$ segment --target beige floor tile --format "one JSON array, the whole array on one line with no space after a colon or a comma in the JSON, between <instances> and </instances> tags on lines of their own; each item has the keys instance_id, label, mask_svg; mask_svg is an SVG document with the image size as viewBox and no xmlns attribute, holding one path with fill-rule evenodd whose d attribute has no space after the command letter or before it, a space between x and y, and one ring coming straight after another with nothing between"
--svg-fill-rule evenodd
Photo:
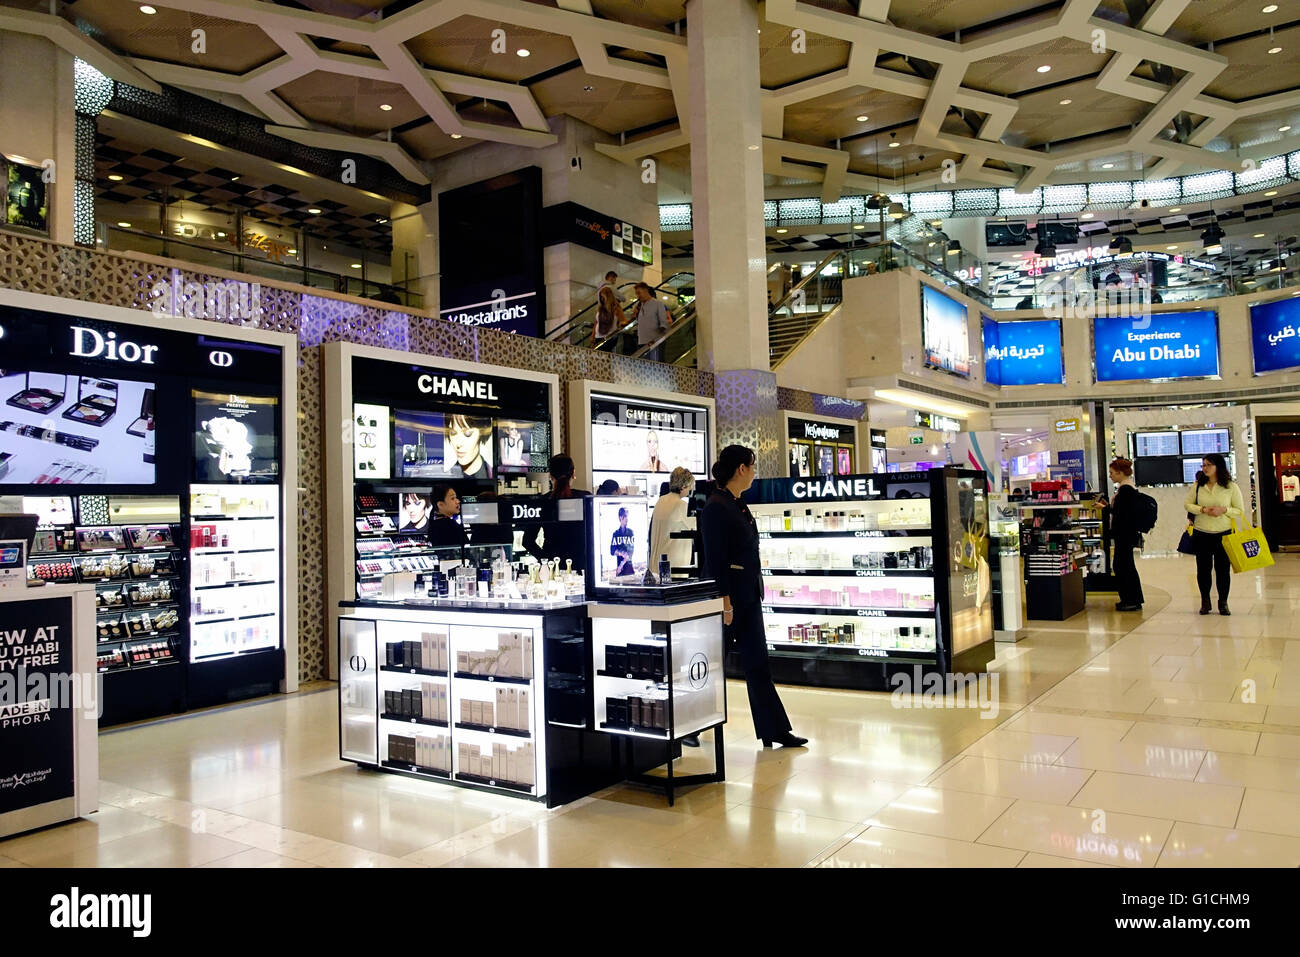
<instances>
[{"instance_id":1,"label":"beige floor tile","mask_svg":"<svg viewBox=\"0 0 1300 957\"><path fill-rule=\"evenodd\" d=\"M1300 734L1292 734L1265 732L1260 735L1259 743L1255 753L1260 756L1279 757L1300 760Z\"/></svg>"},{"instance_id":2,"label":"beige floor tile","mask_svg":"<svg viewBox=\"0 0 1300 957\"><path fill-rule=\"evenodd\" d=\"M167 824L101 844L89 844L44 852L36 851L18 851L15 859L39 867L194 867L249 849L244 845L224 838L193 833L187 829Z\"/></svg>"},{"instance_id":3,"label":"beige floor tile","mask_svg":"<svg viewBox=\"0 0 1300 957\"><path fill-rule=\"evenodd\" d=\"M671 850L633 846L620 847L605 845L597 852L575 861L569 866L591 868L727 868L746 866L712 859L682 850Z\"/></svg>"},{"instance_id":4,"label":"beige floor tile","mask_svg":"<svg viewBox=\"0 0 1300 957\"><path fill-rule=\"evenodd\" d=\"M582 833L572 828L556 827L550 820L537 823L440 866L463 867L500 867L523 868L572 866L584 858L594 856L611 843L608 837ZM618 842L618 847L631 847L630 843Z\"/></svg>"},{"instance_id":5,"label":"beige floor tile","mask_svg":"<svg viewBox=\"0 0 1300 957\"><path fill-rule=\"evenodd\" d=\"M1145 713L1151 715L1261 723L1265 721L1267 706L1261 705L1202 701L1164 697L1154 701Z\"/></svg>"},{"instance_id":6,"label":"beige floor tile","mask_svg":"<svg viewBox=\"0 0 1300 957\"><path fill-rule=\"evenodd\" d=\"M995 759L967 756L929 783L935 787L1013 798L1019 798L1065 804L1083 786L1092 772L1086 770L1052 765L1032 764Z\"/></svg>"},{"instance_id":7,"label":"beige floor tile","mask_svg":"<svg viewBox=\"0 0 1300 957\"><path fill-rule=\"evenodd\" d=\"M1294 868L1300 867L1300 839L1245 830L1190 824L1180 821L1174 827L1157 864L1160 868L1175 867L1205 868L1209 867Z\"/></svg>"},{"instance_id":8,"label":"beige floor tile","mask_svg":"<svg viewBox=\"0 0 1300 957\"><path fill-rule=\"evenodd\" d=\"M1120 867L1153 867L1173 823L1169 820L1114 812L1029 801L1018 801L979 837L978 843L1013 848L1030 852Z\"/></svg>"},{"instance_id":9,"label":"beige floor tile","mask_svg":"<svg viewBox=\"0 0 1300 957\"><path fill-rule=\"evenodd\" d=\"M1245 788L1205 783L1146 777L1098 770L1070 803L1076 807L1092 810L1101 809L1110 814L1118 813L1231 827L1235 822Z\"/></svg>"},{"instance_id":10,"label":"beige floor tile","mask_svg":"<svg viewBox=\"0 0 1300 957\"><path fill-rule=\"evenodd\" d=\"M1280 725L1295 728L1300 728L1300 706L1291 706L1269 705L1267 711L1267 716L1263 719L1265 724Z\"/></svg>"},{"instance_id":11,"label":"beige floor tile","mask_svg":"<svg viewBox=\"0 0 1300 957\"><path fill-rule=\"evenodd\" d=\"M967 868L1016 867L1024 856L1024 852L881 827L873 827L865 831L853 841L838 850L819 865L824 868L858 867Z\"/></svg>"},{"instance_id":12,"label":"beige floor tile","mask_svg":"<svg viewBox=\"0 0 1300 957\"><path fill-rule=\"evenodd\" d=\"M249 846L267 850L282 856L306 860L327 852L336 847L336 843L314 835L257 821L250 821L246 824L229 832L225 836L230 840Z\"/></svg>"},{"instance_id":13,"label":"beige floor tile","mask_svg":"<svg viewBox=\"0 0 1300 957\"><path fill-rule=\"evenodd\" d=\"M320 867L335 868L345 867L350 868L411 868L423 866L415 862L353 846L340 844L317 856L311 857L310 862Z\"/></svg>"},{"instance_id":14,"label":"beige floor tile","mask_svg":"<svg viewBox=\"0 0 1300 957\"><path fill-rule=\"evenodd\" d=\"M1079 738L1092 737L1114 740L1121 738L1132 728L1134 722L1069 714L1062 714L1048 711L1028 710L1020 713L1002 727L1007 731L1031 732Z\"/></svg>"},{"instance_id":15,"label":"beige floor tile","mask_svg":"<svg viewBox=\"0 0 1300 957\"><path fill-rule=\"evenodd\" d=\"M1194 780L1205 756L1205 751L1173 745L1148 743L1124 740L1115 743L1090 741L1076 743L1063 754L1058 763L1064 766L1185 780Z\"/></svg>"},{"instance_id":16,"label":"beige floor tile","mask_svg":"<svg viewBox=\"0 0 1300 957\"><path fill-rule=\"evenodd\" d=\"M8 857L0 857L0 868L23 868L31 866Z\"/></svg>"},{"instance_id":17,"label":"beige floor tile","mask_svg":"<svg viewBox=\"0 0 1300 957\"><path fill-rule=\"evenodd\" d=\"M741 805L729 809L720 817L710 819L687 835L666 846L669 850L697 853L706 848L709 857L731 864L789 867L801 866L812 861L833 844L860 830L856 825L811 816L795 811L782 811Z\"/></svg>"},{"instance_id":18,"label":"beige floor tile","mask_svg":"<svg viewBox=\"0 0 1300 957\"><path fill-rule=\"evenodd\" d=\"M242 852L201 865L204 868L315 868L319 866L308 862L278 855L272 852L258 848L251 848Z\"/></svg>"},{"instance_id":19,"label":"beige floor tile","mask_svg":"<svg viewBox=\"0 0 1300 957\"><path fill-rule=\"evenodd\" d=\"M796 774L772 787L755 793L747 803L751 806L776 810L799 811L812 816L848 822L863 821L897 798L907 790L907 785L898 782L874 781L863 783L857 779L814 772Z\"/></svg>"},{"instance_id":20,"label":"beige floor tile","mask_svg":"<svg viewBox=\"0 0 1300 957\"><path fill-rule=\"evenodd\" d=\"M981 738L964 753L968 754L1029 763L1053 764L1077 739L1068 735L1047 734L1027 732L996 730Z\"/></svg>"},{"instance_id":21,"label":"beige floor tile","mask_svg":"<svg viewBox=\"0 0 1300 957\"><path fill-rule=\"evenodd\" d=\"M1244 830L1300 837L1300 817L1297 813L1297 798L1294 792L1276 791L1247 786L1236 826Z\"/></svg>"},{"instance_id":22,"label":"beige floor tile","mask_svg":"<svg viewBox=\"0 0 1300 957\"><path fill-rule=\"evenodd\" d=\"M1115 865L1102 864L1086 861L1033 853L1025 855L1018 867L1023 868L1104 868L1114 867Z\"/></svg>"},{"instance_id":23,"label":"beige floor tile","mask_svg":"<svg viewBox=\"0 0 1300 957\"><path fill-rule=\"evenodd\" d=\"M866 823L873 827L884 827L964 841L973 841L1003 812L1012 805L1012 799L929 787L917 787L908 790L896 800L872 816Z\"/></svg>"},{"instance_id":24,"label":"beige floor tile","mask_svg":"<svg viewBox=\"0 0 1300 957\"><path fill-rule=\"evenodd\" d=\"M58 853L109 842L125 837L164 827L161 821L109 805L86 818L76 820L5 840L0 840L0 856L6 856L21 860Z\"/></svg>"},{"instance_id":25,"label":"beige floor tile","mask_svg":"<svg viewBox=\"0 0 1300 957\"><path fill-rule=\"evenodd\" d=\"M1255 787L1278 791L1300 792L1300 761L1285 758L1217 752L1208 753L1196 778L1197 782ZM1296 806L1300 809L1300 797Z\"/></svg>"},{"instance_id":26,"label":"beige floor tile","mask_svg":"<svg viewBox=\"0 0 1300 957\"><path fill-rule=\"evenodd\" d=\"M1158 722L1145 721L1136 723L1122 739L1126 743L1137 743L1249 754L1255 753L1260 737L1258 732L1215 728Z\"/></svg>"}]
</instances>

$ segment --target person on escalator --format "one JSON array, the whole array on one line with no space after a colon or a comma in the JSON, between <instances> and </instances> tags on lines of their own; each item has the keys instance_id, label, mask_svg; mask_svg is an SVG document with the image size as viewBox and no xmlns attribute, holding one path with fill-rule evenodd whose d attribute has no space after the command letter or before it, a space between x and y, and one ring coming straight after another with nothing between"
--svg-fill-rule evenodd
<instances>
[{"instance_id":1,"label":"person on escalator","mask_svg":"<svg viewBox=\"0 0 1300 957\"><path fill-rule=\"evenodd\" d=\"M655 295L650 286L643 282L638 282L634 288L638 300L633 317L637 323L637 336L639 348L643 348L659 339L668 329L671 323L671 318L666 307ZM641 358L652 361L663 361L663 343L645 353Z\"/></svg>"},{"instance_id":2,"label":"person on escalator","mask_svg":"<svg viewBox=\"0 0 1300 957\"><path fill-rule=\"evenodd\" d=\"M606 283L601 286L598 295L598 303L594 333L597 344L617 331L627 322L627 318L618 300L617 294L612 284Z\"/></svg>"}]
</instances>

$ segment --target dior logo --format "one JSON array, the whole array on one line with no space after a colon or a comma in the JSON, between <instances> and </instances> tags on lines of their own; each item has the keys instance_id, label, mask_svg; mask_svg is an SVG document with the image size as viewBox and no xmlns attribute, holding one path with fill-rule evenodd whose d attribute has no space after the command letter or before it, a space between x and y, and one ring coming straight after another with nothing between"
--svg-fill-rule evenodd
<instances>
[{"instance_id":1,"label":"dior logo","mask_svg":"<svg viewBox=\"0 0 1300 957\"><path fill-rule=\"evenodd\" d=\"M691 659L688 665L688 679L692 689L698 690L704 687L709 673L709 663L707 657L702 653L697 652Z\"/></svg>"},{"instance_id":2,"label":"dior logo","mask_svg":"<svg viewBox=\"0 0 1300 957\"><path fill-rule=\"evenodd\" d=\"M227 368L233 365L234 359L233 355L228 352L215 350L209 353L209 362L214 366L221 368Z\"/></svg>"},{"instance_id":3,"label":"dior logo","mask_svg":"<svg viewBox=\"0 0 1300 957\"><path fill-rule=\"evenodd\" d=\"M541 513L540 507L532 507L520 504L513 505L512 515L513 519L522 519L539 518Z\"/></svg>"},{"instance_id":4,"label":"dior logo","mask_svg":"<svg viewBox=\"0 0 1300 957\"><path fill-rule=\"evenodd\" d=\"M353 672L358 673L364 673L368 667L367 659L359 655L354 655L349 659L349 664Z\"/></svg>"},{"instance_id":5,"label":"dior logo","mask_svg":"<svg viewBox=\"0 0 1300 957\"><path fill-rule=\"evenodd\" d=\"M155 354L160 347L154 345L141 345L128 340L118 341L116 332L112 331L102 334L96 330L73 326L72 329L74 341L70 355L89 358L102 358L130 363L153 364Z\"/></svg>"}]
</instances>

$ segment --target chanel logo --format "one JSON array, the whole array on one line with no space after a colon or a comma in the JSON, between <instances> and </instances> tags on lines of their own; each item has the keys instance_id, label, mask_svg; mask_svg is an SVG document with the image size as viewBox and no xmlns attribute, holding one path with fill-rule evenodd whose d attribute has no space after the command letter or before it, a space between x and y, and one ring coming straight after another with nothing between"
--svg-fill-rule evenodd
<instances>
[{"instance_id":1,"label":"chanel logo","mask_svg":"<svg viewBox=\"0 0 1300 957\"><path fill-rule=\"evenodd\" d=\"M689 683L692 689L698 690L704 687L709 673L709 663L707 657L702 653L697 653L690 659L687 672Z\"/></svg>"},{"instance_id":2,"label":"chanel logo","mask_svg":"<svg viewBox=\"0 0 1300 957\"><path fill-rule=\"evenodd\" d=\"M224 368L232 366L234 361L233 355L228 352L217 350L209 352L209 361L213 366Z\"/></svg>"}]
</instances>

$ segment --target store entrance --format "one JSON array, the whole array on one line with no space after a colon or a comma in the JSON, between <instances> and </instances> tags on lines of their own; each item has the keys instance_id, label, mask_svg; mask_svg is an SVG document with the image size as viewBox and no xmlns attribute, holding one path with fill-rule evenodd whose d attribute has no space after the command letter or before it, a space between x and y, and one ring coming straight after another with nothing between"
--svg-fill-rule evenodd
<instances>
[{"instance_id":1,"label":"store entrance","mask_svg":"<svg viewBox=\"0 0 1300 957\"><path fill-rule=\"evenodd\" d=\"M1260 454L1259 465L1262 527L1272 550L1300 550L1300 421L1264 422L1260 427Z\"/></svg>"}]
</instances>

